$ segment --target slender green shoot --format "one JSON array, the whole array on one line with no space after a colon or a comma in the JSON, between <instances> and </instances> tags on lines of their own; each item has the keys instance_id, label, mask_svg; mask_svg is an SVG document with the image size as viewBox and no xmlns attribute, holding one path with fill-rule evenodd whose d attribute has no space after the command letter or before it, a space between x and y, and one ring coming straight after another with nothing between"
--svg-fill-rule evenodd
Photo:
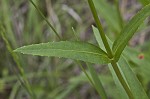
<instances>
[{"instance_id":1,"label":"slender green shoot","mask_svg":"<svg viewBox=\"0 0 150 99\"><path fill-rule=\"evenodd\" d=\"M107 40L102 26L98 17L94 4L92 0L88 0L89 5L92 12L94 18L97 26L100 34L101 36L101 38L105 47L109 57L111 60L113 57L113 55L110 47Z\"/></svg>"},{"instance_id":2,"label":"slender green shoot","mask_svg":"<svg viewBox=\"0 0 150 99\"><path fill-rule=\"evenodd\" d=\"M80 67L90 82L93 87L95 87L95 86L92 80L82 65L80 61L76 61L76 62Z\"/></svg>"},{"instance_id":3,"label":"slender green shoot","mask_svg":"<svg viewBox=\"0 0 150 99\"><path fill-rule=\"evenodd\" d=\"M36 9L40 14L42 17L46 22L49 26L54 32L59 39L60 41L61 39L61 38L56 30L51 24L41 11L32 0L29 0Z\"/></svg>"}]
</instances>

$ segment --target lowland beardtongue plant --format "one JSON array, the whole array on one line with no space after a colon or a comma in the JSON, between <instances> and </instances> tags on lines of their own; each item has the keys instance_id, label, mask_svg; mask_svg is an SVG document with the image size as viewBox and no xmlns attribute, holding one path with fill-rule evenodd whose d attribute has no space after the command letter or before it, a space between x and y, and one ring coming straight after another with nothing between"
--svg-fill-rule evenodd
<instances>
[{"instance_id":1,"label":"lowland beardtongue plant","mask_svg":"<svg viewBox=\"0 0 150 99\"><path fill-rule=\"evenodd\" d=\"M129 65L123 56L122 53L126 46L128 42L132 37L138 28L147 17L150 16L150 4L149 4L141 9L125 26L121 31L120 35L118 37L114 42L111 49L110 45L109 45L105 34L102 26L100 22L94 5L93 0L88 0L89 5L96 23L99 33L100 34L95 33L100 37L96 37L99 44L99 40L101 39L103 43L106 50L106 52L101 49L101 48L89 43L78 41L71 42L71 41L50 42L48 43L36 44L25 46L17 49L13 51L16 52L20 52L24 54L38 55L41 56L51 56L69 58L77 60L85 61L86 62L102 64L107 64L111 63L112 69L114 72L117 78L115 79L116 84L119 88L120 92L124 92L125 93L120 93L120 95L124 94L126 96L130 99L148 99L148 97L145 92L140 83L131 69ZM102 99L106 99L108 98L103 87L99 85L99 89L95 87L99 84L95 81L97 79L93 80L95 89L96 89L102 98ZM32 0L30 0L33 5L38 9ZM40 11L41 10L38 10L40 13L44 18L46 21L46 19ZM55 30L52 26L53 25L49 24L51 28ZM92 79L94 79L94 76L92 76ZM121 83L121 86L118 84ZM57 34L58 38L61 38L58 36ZM91 69L92 71L92 68L88 68ZM101 82L98 83L101 84ZM93 75L95 74L90 74Z\"/></svg>"}]
</instances>

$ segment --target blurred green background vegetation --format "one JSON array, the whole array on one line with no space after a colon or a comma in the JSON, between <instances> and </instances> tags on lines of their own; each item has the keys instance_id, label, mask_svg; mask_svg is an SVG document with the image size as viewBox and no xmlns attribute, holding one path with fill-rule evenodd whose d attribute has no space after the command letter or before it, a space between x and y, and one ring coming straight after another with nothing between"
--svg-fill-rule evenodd
<instances>
[{"instance_id":1,"label":"blurred green background vegetation","mask_svg":"<svg viewBox=\"0 0 150 99\"><path fill-rule=\"evenodd\" d=\"M94 88L91 86L83 72L81 70L79 65L75 61L70 59L54 58L18 54L21 65L25 72L25 74L30 82L32 88L38 99L99 99L98 95ZM6 31L6 36L13 49L15 49L18 47L31 44L58 41L58 39L50 28L31 3L27 0L0 0L0 21L4 24ZM76 34L82 41L86 41L97 45L96 41L94 37L91 25L95 25L91 12L89 8L86 0L33 0L37 6L38 6L49 21L56 29L61 36L65 40L75 41L76 39L72 29L73 27L76 33ZM148 0L120 0L119 6L116 5L115 0L94 0L95 5L101 21L104 27L106 33L109 38L113 41L118 35L120 31L123 27L138 10L143 6L147 5ZM130 41L128 45L126 56L129 62L132 66L132 68L142 84L150 98L150 31L150 20L148 17L140 27L134 37ZM30 99L30 97L23 86L22 86L17 78L17 74L20 73L13 70L18 70L16 64L13 60L12 56L7 49L6 45L4 41L0 35L0 99ZM110 99L119 99L117 95L118 93L111 74L107 66L105 65L93 65L99 74L105 89ZM83 67L87 68L83 61ZM121 16L118 15L120 10Z\"/></svg>"}]
</instances>

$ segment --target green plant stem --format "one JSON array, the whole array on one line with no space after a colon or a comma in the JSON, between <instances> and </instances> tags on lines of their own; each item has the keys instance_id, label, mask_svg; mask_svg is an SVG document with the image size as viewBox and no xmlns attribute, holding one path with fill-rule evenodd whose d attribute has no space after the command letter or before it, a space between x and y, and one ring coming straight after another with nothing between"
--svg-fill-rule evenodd
<instances>
[{"instance_id":1,"label":"green plant stem","mask_svg":"<svg viewBox=\"0 0 150 99\"><path fill-rule=\"evenodd\" d=\"M90 82L93 87L95 87L95 86L92 80L82 65L80 61L76 61L76 62L80 67Z\"/></svg>"},{"instance_id":2,"label":"green plant stem","mask_svg":"<svg viewBox=\"0 0 150 99\"><path fill-rule=\"evenodd\" d=\"M102 26L98 17L94 4L92 0L88 0L88 3L92 12L94 18L99 31L101 37L106 50L108 54L108 56L111 60L111 64L120 82L128 95L130 99L133 99L133 96L130 90L130 89L122 76L122 75L117 65L116 61L113 60L113 55L107 40Z\"/></svg>"},{"instance_id":3,"label":"green plant stem","mask_svg":"<svg viewBox=\"0 0 150 99\"><path fill-rule=\"evenodd\" d=\"M61 38L58 33L55 29L50 23L48 20L41 11L32 0L29 0L36 9L40 14L46 22L54 32L59 39L60 41L61 39Z\"/></svg>"},{"instance_id":4,"label":"green plant stem","mask_svg":"<svg viewBox=\"0 0 150 99\"><path fill-rule=\"evenodd\" d=\"M112 59L111 64L119 80L126 92L130 99L134 99L133 95L129 88L122 75L118 67L117 63L113 60Z\"/></svg>"},{"instance_id":5,"label":"green plant stem","mask_svg":"<svg viewBox=\"0 0 150 99\"><path fill-rule=\"evenodd\" d=\"M108 54L108 56L110 59L113 58L113 55L109 45L106 37L102 26L98 17L94 4L92 0L88 0L89 5L92 12L94 18L99 31L101 37L104 45Z\"/></svg>"}]
</instances>

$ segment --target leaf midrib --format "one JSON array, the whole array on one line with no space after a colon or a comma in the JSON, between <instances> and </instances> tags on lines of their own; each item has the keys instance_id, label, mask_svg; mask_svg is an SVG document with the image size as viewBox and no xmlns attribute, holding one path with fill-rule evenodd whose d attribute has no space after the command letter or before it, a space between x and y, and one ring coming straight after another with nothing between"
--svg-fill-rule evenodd
<instances>
[{"instance_id":1,"label":"leaf midrib","mask_svg":"<svg viewBox=\"0 0 150 99\"><path fill-rule=\"evenodd\" d=\"M72 50L68 50L58 49L44 49L32 50L28 50L26 49L25 51L36 51L34 52L45 50L55 50L66 51L75 52L84 53L93 54L101 56L103 56L109 59L106 54L107 53L99 54L101 53L97 53L85 51ZM24 54L21 50L19 51ZM16 49L16 51L17 51L17 50ZM32 52L30 52L30 53L31 53ZM105 54L105 55L104 56L104 54Z\"/></svg>"}]
</instances>

